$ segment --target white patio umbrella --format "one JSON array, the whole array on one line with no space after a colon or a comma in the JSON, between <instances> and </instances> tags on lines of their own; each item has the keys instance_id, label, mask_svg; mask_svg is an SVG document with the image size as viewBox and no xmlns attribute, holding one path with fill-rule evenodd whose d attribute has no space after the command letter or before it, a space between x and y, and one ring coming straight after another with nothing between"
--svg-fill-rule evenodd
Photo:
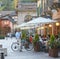
<instances>
[{"instance_id":1,"label":"white patio umbrella","mask_svg":"<svg viewBox=\"0 0 60 59\"><path fill-rule=\"evenodd\" d=\"M20 29L22 30L29 29L33 29L35 27L21 27Z\"/></svg>"},{"instance_id":2,"label":"white patio umbrella","mask_svg":"<svg viewBox=\"0 0 60 59\"><path fill-rule=\"evenodd\" d=\"M28 22L30 24L44 24L56 22L57 21L47 18L40 17L36 18Z\"/></svg>"},{"instance_id":3,"label":"white patio umbrella","mask_svg":"<svg viewBox=\"0 0 60 59\"><path fill-rule=\"evenodd\" d=\"M19 25L18 26L18 27L22 27L26 26L27 23L23 23Z\"/></svg>"},{"instance_id":4,"label":"white patio umbrella","mask_svg":"<svg viewBox=\"0 0 60 59\"><path fill-rule=\"evenodd\" d=\"M26 28L24 27L30 27L31 28L35 26L37 27L37 25L35 24L30 24L26 22L27 23L23 23L17 26L19 28L24 28L22 27Z\"/></svg>"},{"instance_id":5,"label":"white patio umbrella","mask_svg":"<svg viewBox=\"0 0 60 59\"><path fill-rule=\"evenodd\" d=\"M37 18L36 18L28 22L30 24L40 24L41 25L42 24L46 24L58 22L54 20L47 18L39 17ZM53 26L52 28L52 34L53 32Z\"/></svg>"}]
</instances>

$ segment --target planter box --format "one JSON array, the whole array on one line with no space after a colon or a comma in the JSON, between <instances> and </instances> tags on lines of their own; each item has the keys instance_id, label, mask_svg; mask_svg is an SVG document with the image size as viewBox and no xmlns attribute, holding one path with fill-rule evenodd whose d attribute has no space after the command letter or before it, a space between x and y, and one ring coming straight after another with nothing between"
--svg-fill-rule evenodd
<instances>
[{"instance_id":1,"label":"planter box","mask_svg":"<svg viewBox=\"0 0 60 59\"><path fill-rule=\"evenodd\" d=\"M58 48L52 48L54 49L49 49L49 56L54 57L58 57Z\"/></svg>"}]
</instances>

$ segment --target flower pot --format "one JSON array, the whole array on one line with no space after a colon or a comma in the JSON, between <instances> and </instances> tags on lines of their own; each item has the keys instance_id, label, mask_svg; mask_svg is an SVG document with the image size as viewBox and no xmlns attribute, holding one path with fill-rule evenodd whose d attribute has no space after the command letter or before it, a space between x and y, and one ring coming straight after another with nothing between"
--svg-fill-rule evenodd
<instances>
[{"instance_id":1,"label":"flower pot","mask_svg":"<svg viewBox=\"0 0 60 59\"><path fill-rule=\"evenodd\" d=\"M52 48L54 49L49 49L49 56L54 57L58 57L58 48Z\"/></svg>"},{"instance_id":2,"label":"flower pot","mask_svg":"<svg viewBox=\"0 0 60 59\"><path fill-rule=\"evenodd\" d=\"M34 47L34 51L39 52L40 50L40 46L38 41Z\"/></svg>"}]
</instances>

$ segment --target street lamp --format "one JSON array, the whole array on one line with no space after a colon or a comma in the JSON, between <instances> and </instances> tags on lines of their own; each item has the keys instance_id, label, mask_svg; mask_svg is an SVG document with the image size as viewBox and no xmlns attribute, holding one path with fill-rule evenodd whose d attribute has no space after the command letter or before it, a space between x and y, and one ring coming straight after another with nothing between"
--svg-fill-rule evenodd
<instances>
[{"instance_id":1,"label":"street lamp","mask_svg":"<svg viewBox=\"0 0 60 59\"><path fill-rule=\"evenodd\" d=\"M56 26L59 26L59 23L56 23Z\"/></svg>"},{"instance_id":2,"label":"street lamp","mask_svg":"<svg viewBox=\"0 0 60 59\"><path fill-rule=\"evenodd\" d=\"M52 27L51 23L50 25L49 23L49 27Z\"/></svg>"}]
</instances>

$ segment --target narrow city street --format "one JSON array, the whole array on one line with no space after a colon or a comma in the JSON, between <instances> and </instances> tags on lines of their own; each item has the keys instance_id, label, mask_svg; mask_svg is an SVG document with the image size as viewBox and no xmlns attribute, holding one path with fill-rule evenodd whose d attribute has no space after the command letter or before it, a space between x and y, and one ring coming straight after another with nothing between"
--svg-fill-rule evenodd
<instances>
[{"instance_id":1,"label":"narrow city street","mask_svg":"<svg viewBox=\"0 0 60 59\"><path fill-rule=\"evenodd\" d=\"M0 0L0 59L60 59L60 0ZM13 49L11 47L13 42L17 44L15 44L15 45ZM20 46L22 48L22 52L21 50L19 51ZM22 42L22 44L20 43L16 43L18 41L18 42ZM17 51L13 51L15 48L15 50L18 49ZM23 39L21 40L15 40L17 39ZM29 49L32 51L27 51ZM33 49L31 48L32 46L33 48ZM17 46L18 48L15 47ZM38 51L40 52L35 52ZM34 48L33 46L34 44Z\"/></svg>"},{"instance_id":2,"label":"narrow city street","mask_svg":"<svg viewBox=\"0 0 60 59\"><path fill-rule=\"evenodd\" d=\"M33 50L31 51L27 51L24 49L23 48L22 52L16 51L18 52L14 52L11 50L11 46L12 42L16 41L16 39L14 38L8 38L7 40L5 39L0 40L0 44L4 45L3 46L3 48L7 48L7 56L5 56L5 59L28 59L26 58L31 59L60 59L60 57L56 58L49 57L48 53L42 52L34 52ZM60 55L60 54L59 53L59 55Z\"/></svg>"}]
</instances>

